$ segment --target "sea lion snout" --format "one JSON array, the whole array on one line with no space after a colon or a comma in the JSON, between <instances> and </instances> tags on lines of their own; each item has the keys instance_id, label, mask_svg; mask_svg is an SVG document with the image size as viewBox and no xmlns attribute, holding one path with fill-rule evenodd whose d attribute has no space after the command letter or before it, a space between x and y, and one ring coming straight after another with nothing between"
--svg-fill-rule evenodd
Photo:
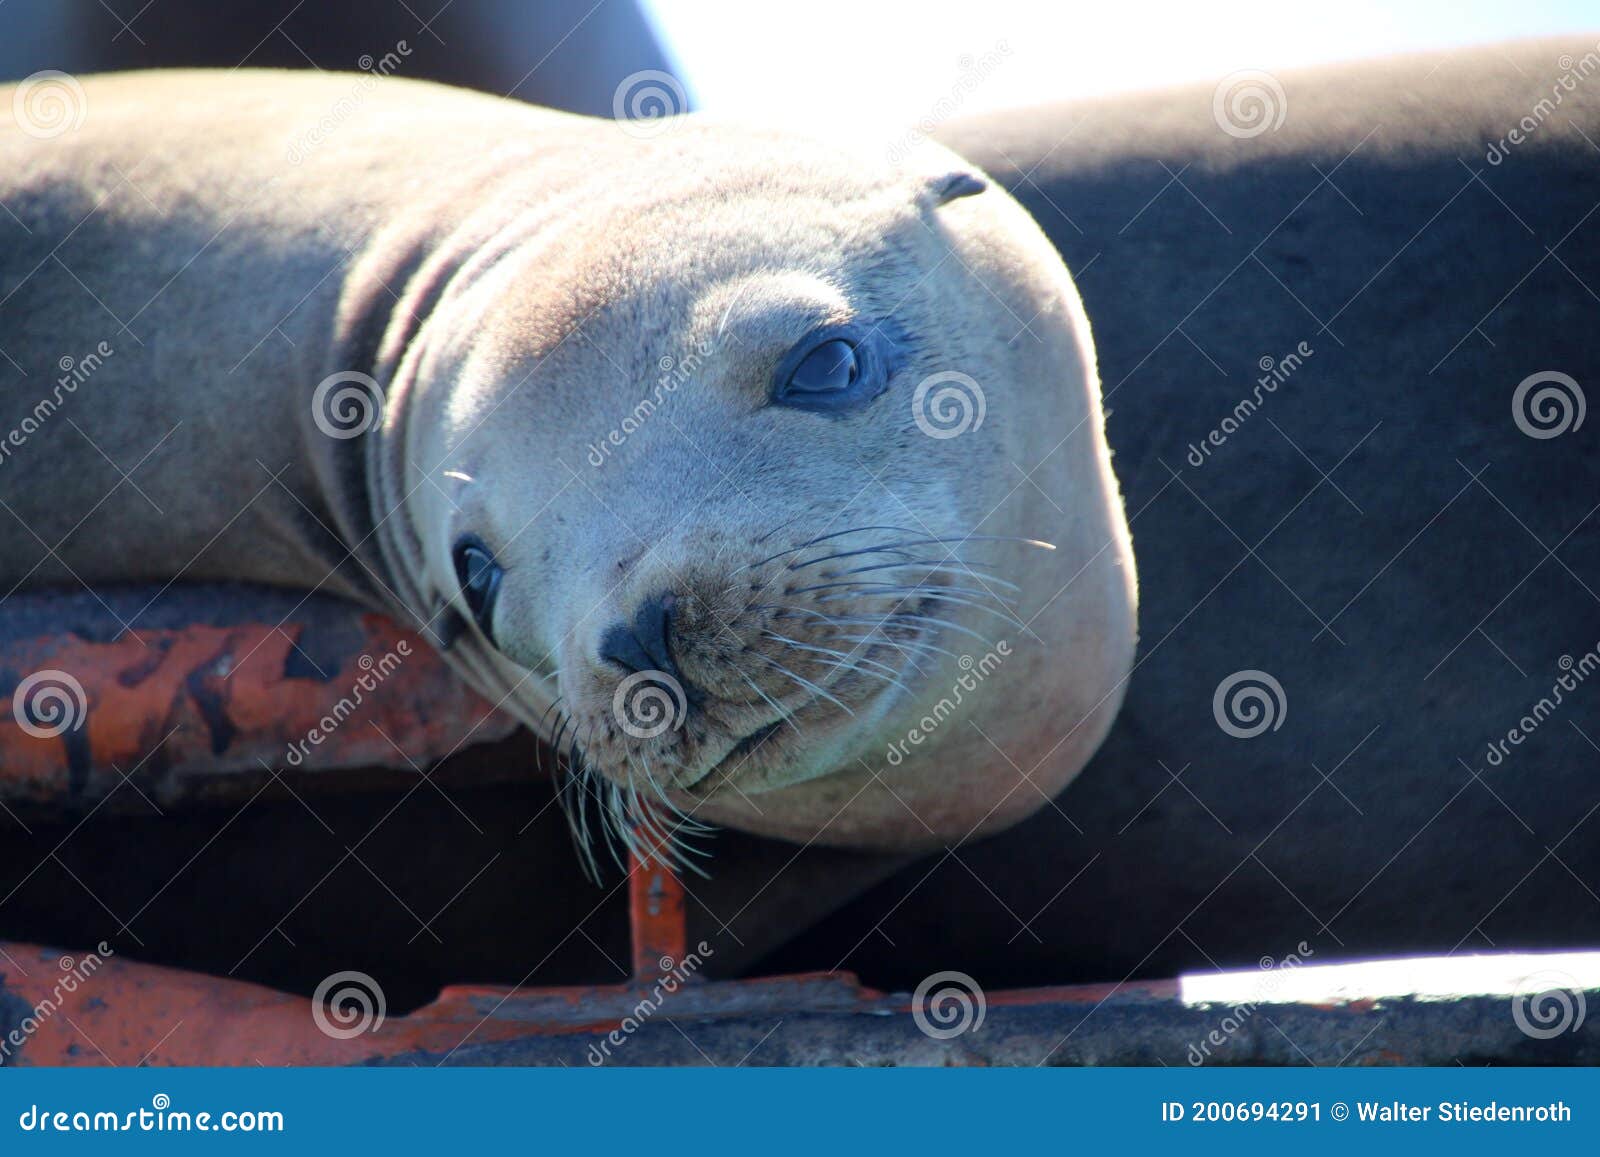
<instances>
[{"instance_id":1,"label":"sea lion snout","mask_svg":"<svg viewBox=\"0 0 1600 1157\"><path fill-rule=\"evenodd\" d=\"M773 728L805 742L848 722L886 692L901 690L916 677L915 624L896 625L895 608L908 613L921 605L904 597L905 587L883 581L894 572L848 576L808 546L802 555L756 538L736 545L724 528L719 549L693 556L660 542L621 589L611 593L563 664L564 692L593 770L619 781L648 774L670 787L689 788L719 766L731 776L766 778L795 757ZM841 554L832 538L818 545L821 555ZM872 616L864 627L852 615ZM846 553L859 566L862 556Z\"/></svg>"},{"instance_id":2,"label":"sea lion snout","mask_svg":"<svg viewBox=\"0 0 1600 1157\"><path fill-rule=\"evenodd\" d=\"M671 637L673 615L678 603L678 596L672 591L662 591L644 599L630 621L615 623L604 631L600 640L599 657L619 667L628 674L657 670L683 683L684 678L674 659Z\"/></svg>"}]
</instances>

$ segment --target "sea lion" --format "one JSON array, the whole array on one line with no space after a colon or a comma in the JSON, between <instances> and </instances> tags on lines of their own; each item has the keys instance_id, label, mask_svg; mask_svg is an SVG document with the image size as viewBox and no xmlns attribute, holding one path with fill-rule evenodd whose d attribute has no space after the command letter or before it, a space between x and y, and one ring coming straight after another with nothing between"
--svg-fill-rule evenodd
<instances>
[{"instance_id":1,"label":"sea lion","mask_svg":"<svg viewBox=\"0 0 1600 1157\"><path fill-rule=\"evenodd\" d=\"M374 76L193 72L34 78L0 95L0 343L7 453L0 461L0 587L233 579L336 591L419 627L474 686L548 738L626 832L645 793L683 815L791 839L890 848L927 847L1002 827L1032 813L1078 772L1119 706L1134 650L1135 584L1130 542L1105 442L1089 327L1062 261L1024 211L968 164L932 144L901 168L866 150L690 117L632 125L572 116L437 86Z\"/></svg>"}]
</instances>

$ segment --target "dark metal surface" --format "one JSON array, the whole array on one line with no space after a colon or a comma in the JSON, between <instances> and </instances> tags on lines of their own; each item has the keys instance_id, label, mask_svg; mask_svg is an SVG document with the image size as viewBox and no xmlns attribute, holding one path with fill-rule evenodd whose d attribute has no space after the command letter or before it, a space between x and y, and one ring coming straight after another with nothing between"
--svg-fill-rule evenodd
<instances>
[{"instance_id":1,"label":"dark metal surface","mask_svg":"<svg viewBox=\"0 0 1600 1157\"><path fill-rule=\"evenodd\" d=\"M1233 1016L1239 1021L1204 1063L1285 1065L1600 1064L1600 1019L1579 1015L1563 1030L1542 1038L1520 1028L1510 993L1427 1000L1404 998L1256 1004L1241 1018L1235 1008L1185 1002L1174 982L1016 990L989 994L983 1015L944 1039L925 1030L914 996L874 992L843 972L732 982L690 982L663 996L656 977L619 985L521 991L485 988L447 988L435 1002L407 1016L389 1018L343 1038L325 1032L308 1001L249 985L113 959L49 1015L34 1014L59 974L59 951L0 944L0 1036L35 1016L34 1026L5 1063L27 1065L457 1064L462 1065L1192 1065L1196 1046ZM1600 1006L1600 989L1567 993L1579 1008Z\"/></svg>"}]
</instances>

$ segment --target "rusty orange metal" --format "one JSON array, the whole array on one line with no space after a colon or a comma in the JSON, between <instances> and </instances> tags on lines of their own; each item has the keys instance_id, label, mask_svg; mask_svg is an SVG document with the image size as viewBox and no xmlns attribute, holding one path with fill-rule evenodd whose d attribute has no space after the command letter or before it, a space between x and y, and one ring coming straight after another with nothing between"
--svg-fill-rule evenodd
<instances>
[{"instance_id":1,"label":"rusty orange metal","mask_svg":"<svg viewBox=\"0 0 1600 1157\"><path fill-rule=\"evenodd\" d=\"M687 947L684 888L672 868L656 860L643 860L633 856L629 875L629 913L632 938L632 971L635 978L642 979L660 972L669 972L684 960Z\"/></svg>"},{"instance_id":2,"label":"rusty orange metal","mask_svg":"<svg viewBox=\"0 0 1600 1157\"><path fill-rule=\"evenodd\" d=\"M467 742L501 740L517 726L465 686L421 638L380 616L349 610L338 625L336 647L319 640L312 661L306 635L316 628L305 621L251 621L247 602L238 621L128 630L109 640L61 632L4 640L4 666L19 682L39 673L60 690L55 707L66 714L31 720L21 702L0 711L0 799L52 802L96 800L119 788L126 774L165 803L198 794L243 790L271 769L318 770L425 766ZM26 688L4 687L7 699L26 699Z\"/></svg>"},{"instance_id":3,"label":"rusty orange metal","mask_svg":"<svg viewBox=\"0 0 1600 1157\"><path fill-rule=\"evenodd\" d=\"M55 950L5 943L0 948L0 976L10 997L36 1012L5 1021L28 1026L2 1063L34 1066L309 1065L357 1064L412 1055L445 1058L462 1046L553 1034L604 1033L627 1019L645 991L636 985L586 986L521 991L467 986L445 988L434 1002L403 1017L393 1017L348 1038L333 1037L319 1027L311 1001L249 984L112 958L73 994L53 995L60 974ZM754 1009L841 1008L875 996L841 973L701 985L694 992L714 999L693 1000L686 989L676 1014L698 1017L746 1015Z\"/></svg>"}]
</instances>

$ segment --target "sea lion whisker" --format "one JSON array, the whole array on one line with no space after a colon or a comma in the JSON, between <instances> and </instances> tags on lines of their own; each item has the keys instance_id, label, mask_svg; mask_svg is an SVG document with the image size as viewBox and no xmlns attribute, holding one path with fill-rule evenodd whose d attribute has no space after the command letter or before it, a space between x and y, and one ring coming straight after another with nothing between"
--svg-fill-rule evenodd
<instances>
[{"instance_id":1,"label":"sea lion whisker","mask_svg":"<svg viewBox=\"0 0 1600 1157\"><path fill-rule=\"evenodd\" d=\"M559 711L564 698L558 695L541 715L534 734L541 739L536 745L536 767L541 776L546 775L545 760L545 750L548 745L556 755L559 764L559 752L542 738L545 734L549 733L548 728L550 716Z\"/></svg>"},{"instance_id":2,"label":"sea lion whisker","mask_svg":"<svg viewBox=\"0 0 1600 1157\"><path fill-rule=\"evenodd\" d=\"M995 645L992 640L961 624L938 616L911 613L897 610L887 616L896 622L912 622L929 624L939 629L947 629L970 637L991 648ZM842 616L837 620L848 625L882 626L883 619L860 616Z\"/></svg>"},{"instance_id":3,"label":"sea lion whisker","mask_svg":"<svg viewBox=\"0 0 1600 1157\"><path fill-rule=\"evenodd\" d=\"M640 855L640 848L627 813L626 794L622 786L609 778L603 781L605 802L603 829L606 835L606 843L614 863L625 875L629 869L628 857Z\"/></svg>"},{"instance_id":4,"label":"sea lion whisker","mask_svg":"<svg viewBox=\"0 0 1600 1157\"><path fill-rule=\"evenodd\" d=\"M924 652L913 651L898 647L888 640L837 636L829 636L830 640L857 646L894 648L904 667L908 667L920 677L927 678L930 673L920 660L929 660L933 657Z\"/></svg>"},{"instance_id":5,"label":"sea lion whisker","mask_svg":"<svg viewBox=\"0 0 1600 1157\"><path fill-rule=\"evenodd\" d=\"M772 611L774 619L801 615L816 619L831 627L849 627L866 626L876 629L894 625L892 612L887 618L873 619L858 617L832 615L809 608L797 607L781 604L765 604L760 609ZM897 641L885 634L882 641L888 643ZM906 626L906 630L918 630L918 628Z\"/></svg>"},{"instance_id":6,"label":"sea lion whisker","mask_svg":"<svg viewBox=\"0 0 1600 1157\"><path fill-rule=\"evenodd\" d=\"M957 536L937 536L927 535L901 541L895 541L835 552L804 561L789 564L788 569L795 570L802 569L825 562L867 554L881 554L902 553L921 547L955 544L957 548L968 542L984 543L990 541L1021 541L1044 545L1033 539L1013 539L996 536L965 537ZM953 557L952 551L947 557Z\"/></svg>"},{"instance_id":7,"label":"sea lion whisker","mask_svg":"<svg viewBox=\"0 0 1600 1157\"><path fill-rule=\"evenodd\" d=\"M847 551L837 552L802 561L789 563L785 568L788 572L796 572L836 560L870 554L892 554L904 557L908 556L912 547L925 544L906 544L901 547L894 546L865 548Z\"/></svg>"},{"instance_id":8,"label":"sea lion whisker","mask_svg":"<svg viewBox=\"0 0 1600 1157\"><path fill-rule=\"evenodd\" d=\"M854 674L877 679L887 684L909 691L895 676L877 668L884 665L868 659L852 660L848 654L832 649L802 644L790 644L790 648L818 655L832 660L832 664L824 678L835 681L846 676Z\"/></svg>"},{"instance_id":9,"label":"sea lion whisker","mask_svg":"<svg viewBox=\"0 0 1600 1157\"><path fill-rule=\"evenodd\" d=\"M777 533L805 517L807 513L803 511L784 521L758 537L753 541L758 545L765 542Z\"/></svg>"},{"instance_id":10,"label":"sea lion whisker","mask_svg":"<svg viewBox=\"0 0 1600 1157\"><path fill-rule=\"evenodd\" d=\"M641 750L637 757L642 766L642 773L645 785L652 795L665 803L664 789L655 775L650 765L648 756ZM633 784L635 766L633 753L627 753L627 777L631 788Z\"/></svg>"},{"instance_id":11,"label":"sea lion whisker","mask_svg":"<svg viewBox=\"0 0 1600 1157\"><path fill-rule=\"evenodd\" d=\"M887 648L897 652L900 658L920 675L925 677L929 673L919 660L931 660L936 657L933 649L909 640L896 640L884 635L854 635L832 634L825 637L827 641L867 648Z\"/></svg>"},{"instance_id":12,"label":"sea lion whisker","mask_svg":"<svg viewBox=\"0 0 1600 1157\"><path fill-rule=\"evenodd\" d=\"M962 598L941 588L917 588L913 587L881 592L886 594L899 593L919 599L930 599L968 607L994 616L1020 629L1027 629L1026 624L1015 615L973 600ZM837 591L831 594L819 595L816 601L821 602L833 601L843 598L856 598L857 593L849 591Z\"/></svg>"},{"instance_id":13,"label":"sea lion whisker","mask_svg":"<svg viewBox=\"0 0 1600 1157\"><path fill-rule=\"evenodd\" d=\"M917 532L893 525L866 525L833 532L815 537L741 568L740 571L751 569L793 554L812 546L839 537L869 531L891 531L901 534L913 534Z\"/></svg>"},{"instance_id":14,"label":"sea lion whisker","mask_svg":"<svg viewBox=\"0 0 1600 1157\"><path fill-rule=\"evenodd\" d=\"M864 656L857 656L834 649L810 645L764 631L765 637L781 642L794 649L815 653L836 659L834 670L857 673L877 678L910 694L910 688L900 681L893 668ZM871 667L861 665L870 663Z\"/></svg>"},{"instance_id":15,"label":"sea lion whisker","mask_svg":"<svg viewBox=\"0 0 1600 1157\"><path fill-rule=\"evenodd\" d=\"M582 766L586 764L579 739L579 728L569 715L566 736L565 750L561 752L561 756L570 766Z\"/></svg>"},{"instance_id":16,"label":"sea lion whisker","mask_svg":"<svg viewBox=\"0 0 1600 1157\"><path fill-rule=\"evenodd\" d=\"M771 666L817 697L832 703L854 718L855 712L845 704L824 689L798 675L780 663L766 656L756 653L754 657Z\"/></svg>"},{"instance_id":17,"label":"sea lion whisker","mask_svg":"<svg viewBox=\"0 0 1600 1157\"><path fill-rule=\"evenodd\" d=\"M586 879L598 886L601 882L600 868L594 854L593 839L589 824L589 803L594 797L593 772L586 766L575 767L563 763L563 781L560 788L562 810L567 819L569 830L580 860L580 866Z\"/></svg>"},{"instance_id":18,"label":"sea lion whisker","mask_svg":"<svg viewBox=\"0 0 1600 1157\"><path fill-rule=\"evenodd\" d=\"M831 636L838 641L844 643L854 642L874 646L888 647L925 658L931 658L937 654L956 659L960 657L957 653L922 639L898 639L891 636L880 634L876 635L870 634L862 636L843 635Z\"/></svg>"},{"instance_id":19,"label":"sea lion whisker","mask_svg":"<svg viewBox=\"0 0 1600 1157\"><path fill-rule=\"evenodd\" d=\"M750 609L754 611L771 611L774 618L786 617L790 615L805 615L831 622L837 620L838 616L831 615L811 608L800 607L777 603L769 604L754 604Z\"/></svg>"},{"instance_id":20,"label":"sea lion whisker","mask_svg":"<svg viewBox=\"0 0 1600 1157\"><path fill-rule=\"evenodd\" d=\"M815 584L809 587L796 588L796 594L835 587L854 586L867 589L882 588L888 590L903 590L911 592L926 591L935 591L981 598L987 597L1008 605L1020 602L1016 596L998 594L983 587L972 587L932 581L912 582L903 580L895 581L889 578L875 579L840 579L831 580L828 584Z\"/></svg>"},{"instance_id":21,"label":"sea lion whisker","mask_svg":"<svg viewBox=\"0 0 1600 1157\"><path fill-rule=\"evenodd\" d=\"M791 606L786 604L764 604L759 609L772 610L775 618L790 615L805 615L835 626L864 627L883 633L884 642L893 645L913 643L956 657L954 653L936 646L927 640L925 632L903 620L910 620L964 628L941 619L918 616L897 609L880 616L848 615L834 615L808 608ZM887 629L894 627L917 632L915 639L902 639L886 634ZM988 644L988 640L970 631L965 632Z\"/></svg>"},{"instance_id":22,"label":"sea lion whisker","mask_svg":"<svg viewBox=\"0 0 1600 1157\"><path fill-rule=\"evenodd\" d=\"M838 580L796 589L791 593L800 594L844 588L851 588L859 590L877 590L887 594L904 594L908 596L919 596L926 594L965 595L978 599L991 598L1003 606L1012 607L1018 600L976 588L929 584L925 583L911 584L859 579L855 580Z\"/></svg>"},{"instance_id":23,"label":"sea lion whisker","mask_svg":"<svg viewBox=\"0 0 1600 1157\"><path fill-rule=\"evenodd\" d=\"M610 839L605 833L605 805L604 780L596 769L581 757L575 742L576 729L573 728L574 742L568 749L566 755L569 765L578 768L581 773L584 796L584 832L586 841L593 847L596 832L603 839ZM594 800L597 822L595 829L590 832L588 803L590 799Z\"/></svg>"},{"instance_id":24,"label":"sea lion whisker","mask_svg":"<svg viewBox=\"0 0 1600 1157\"><path fill-rule=\"evenodd\" d=\"M570 782L564 782L560 792L561 807L575 852L578 858L581 871L587 880L596 884L600 883L598 868L581 827L576 810L568 800L574 789ZM577 808L582 806L580 801Z\"/></svg>"},{"instance_id":25,"label":"sea lion whisker","mask_svg":"<svg viewBox=\"0 0 1600 1157\"><path fill-rule=\"evenodd\" d=\"M854 652L844 652L794 639L771 631L763 631L763 637L776 641L790 647L834 657L853 662L858 659L862 662L869 663L891 675L898 674L893 667L863 655L858 657Z\"/></svg>"},{"instance_id":26,"label":"sea lion whisker","mask_svg":"<svg viewBox=\"0 0 1600 1157\"><path fill-rule=\"evenodd\" d=\"M684 834L684 826L674 820L672 828L665 827L659 812L655 808L641 805L643 812L651 817L649 830L656 844L651 853L662 855L680 870L686 870L709 880L709 874L695 859L709 859L709 850L696 846L692 839Z\"/></svg>"},{"instance_id":27,"label":"sea lion whisker","mask_svg":"<svg viewBox=\"0 0 1600 1157\"><path fill-rule=\"evenodd\" d=\"M696 818L670 799L658 778L652 775L650 781L655 791L660 807L669 814L676 828L692 836L709 836L715 834L716 828ZM682 771L682 764L670 759L665 761ZM650 774L650 764L641 751L641 756L644 760L647 774Z\"/></svg>"},{"instance_id":28,"label":"sea lion whisker","mask_svg":"<svg viewBox=\"0 0 1600 1157\"><path fill-rule=\"evenodd\" d=\"M958 658L954 653L929 641L924 632L917 628L903 628L918 631L913 638L899 638L889 634L885 628L895 624L867 619L832 622L836 633L828 637L833 640L863 646L881 646L894 649L920 675L926 676L928 672L916 659L932 659L937 653ZM839 635L837 631L864 626L868 629L866 635Z\"/></svg>"},{"instance_id":29,"label":"sea lion whisker","mask_svg":"<svg viewBox=\"0 0 1600 1157\"><path fill-rule=\"evenodd\" d=\"M904 562L871 564L842 571L841 576L887 570L908 569L926 570L932 573L945 573L972 577L988 585L1000 586L1020 594L1022 588L1017 584L989 572L975 569L970 564L963 562L948 563L925 560L911 560Z\"/></svg>"},{"instance_id":30,"label":"sea lion whisker","mask_svg":"<svg viewBox=\"0 0 1600 1157\"><path fill-rule=\"evenodd\" d=\"M695 827L707 833L714 832L714 828L696 819L666 795L666 781L654 775L648 756L642 750L637 753L643 762L651 784L657 791L661 805L670 812L687 827ZM665 766L678 771L689 770L684 763L668 754L657 751L657 757Z\"/></svg>"},{"instance_id":31,"label":"sea lion whisker","mask_svg":"<svg viewBox=\"0 0 1600 1157\"><path fill-rule=\"evenodd\" d=\"M563 711L558 716L556 728L549 742L550 748L555 758L557 768L570 763L562 747L562 737L566 731L574 726L572 718L569 714ZM542 750L539 758L542 759Z\"/></svg>"},{"instance_id":32,"label":"sea lion whisker","mask_svg":"<svg viewBox=\"0 0 1600 1157\"><path fill-rule=\"evenodd\" d=\"M674 822L670 829L666 825L668 814L641 800L634 778L635 767L630 756L627 771L628 782L625 797L626 818L634 842L630 846L639 858L662 862L707 877L707 873L688 856L692 854L704 857L710 854L692 846L682 835L683 825ZM644 764L643 777L648 784L660 791L659 781L651 769L646 755L641 751L638 756ZM676 810L662 794L661 801L673 814ZM646 846L641 850L639 844L641 835Z\"/></svg>"},{"instance_id":33,"label":"sea lion whisker","mask_svg":"<svg viewBox=\"0 0 1600 1157\"><path fill-rule=\"evenodd\" d=\"M672 839L660 828L654 809L641 803L635 774L639 769L630 756L626 770L626 782L622 795L624 819L633 842L631 846L637 855L642 849L642 858L674 864L676 858L673 854ZM647 784L653 779L645 756L641 751L638 758L647 764L642 774Z\"/></svg>"},{"instance_id":34,"label":"sea lion whisker","mask_svg":"<svg viewBox=\"0 0 1600 1157\"><path fill-rule=\"evenodd\" d=\"M640 757L644 765L647 783L651 786L661 807L672 816L676 828L696 834L709 834L715 831L712 827L696 819L672 801L666 793L666 787L661 778L653 773L648 756L641 750ZM673 766L682 770L684 765L674 760L666 760Z\"/></svg>"},{"instance_id":35,"label":"sea lion whisker","mask_svg":"<svg viewBox=\"0 0 1600 1157\"><path fill-rule=\"evenodd\" d=\"M798 562L788 564L786 569L793 571L804 569L830 561L870 554L904 554L921 547L946 545L955 540L958 547L963 540L957 540L930 536L839 551Z\"/></svg>"},{"instance_id":36,"label":"sea lion whisker","mask_svg":"<svg viewBox=\"0 0 1600 1157\"><path fill-rule=\"evenodd\" d=\"M564 696L557 696L546 709L540 717L537 730L540 734L544 732L550 716L560 708L560 704L564 701Z\"/></svg>"},{"instance_id":37,"label":"sea lion whisker","mask_svg":"<svg viewBox=\"0 0 1600 1157\"><path fill-rule=\"evenodd\" d=\"M864 553L886 553L923 546L955 544L959 546L968 543L1010 543L1027 545L1052 551L1056 549L1055 545L1041 540L1020 536L976 535L935 535L904 531L916 536L903 541L883 543L824 556L811 562L817 562Z\"/></svg>"},{"instance_id":38,"label":"sea lion whisker","mask_svg":"<svg viewBox=\"0 0 1600 1157\"><path fill-rule=\"evenodd\" d=\"M793 718L791 713L782 707L742 671L735 671L776 714L778 719L785 723L799 735L803 734L802 730L798 724Z\"/></svg>"},{"instance_id":39,"label":"sea lion whisker","mask_svg":"<svg viewBox=\"0 0 1600 1157\"><path fill-rule=\"evenodd\" d=\"M610 827L610 783L585 762L578 765L583 769L585 809L583 813L585 841L592 847L596 842L603 842L614 863L619 862ZM593 798L598 819L592 832L589 825L588 801ZM596 862L597 874L599 868Z\"/></svg>"}]
</instances>

